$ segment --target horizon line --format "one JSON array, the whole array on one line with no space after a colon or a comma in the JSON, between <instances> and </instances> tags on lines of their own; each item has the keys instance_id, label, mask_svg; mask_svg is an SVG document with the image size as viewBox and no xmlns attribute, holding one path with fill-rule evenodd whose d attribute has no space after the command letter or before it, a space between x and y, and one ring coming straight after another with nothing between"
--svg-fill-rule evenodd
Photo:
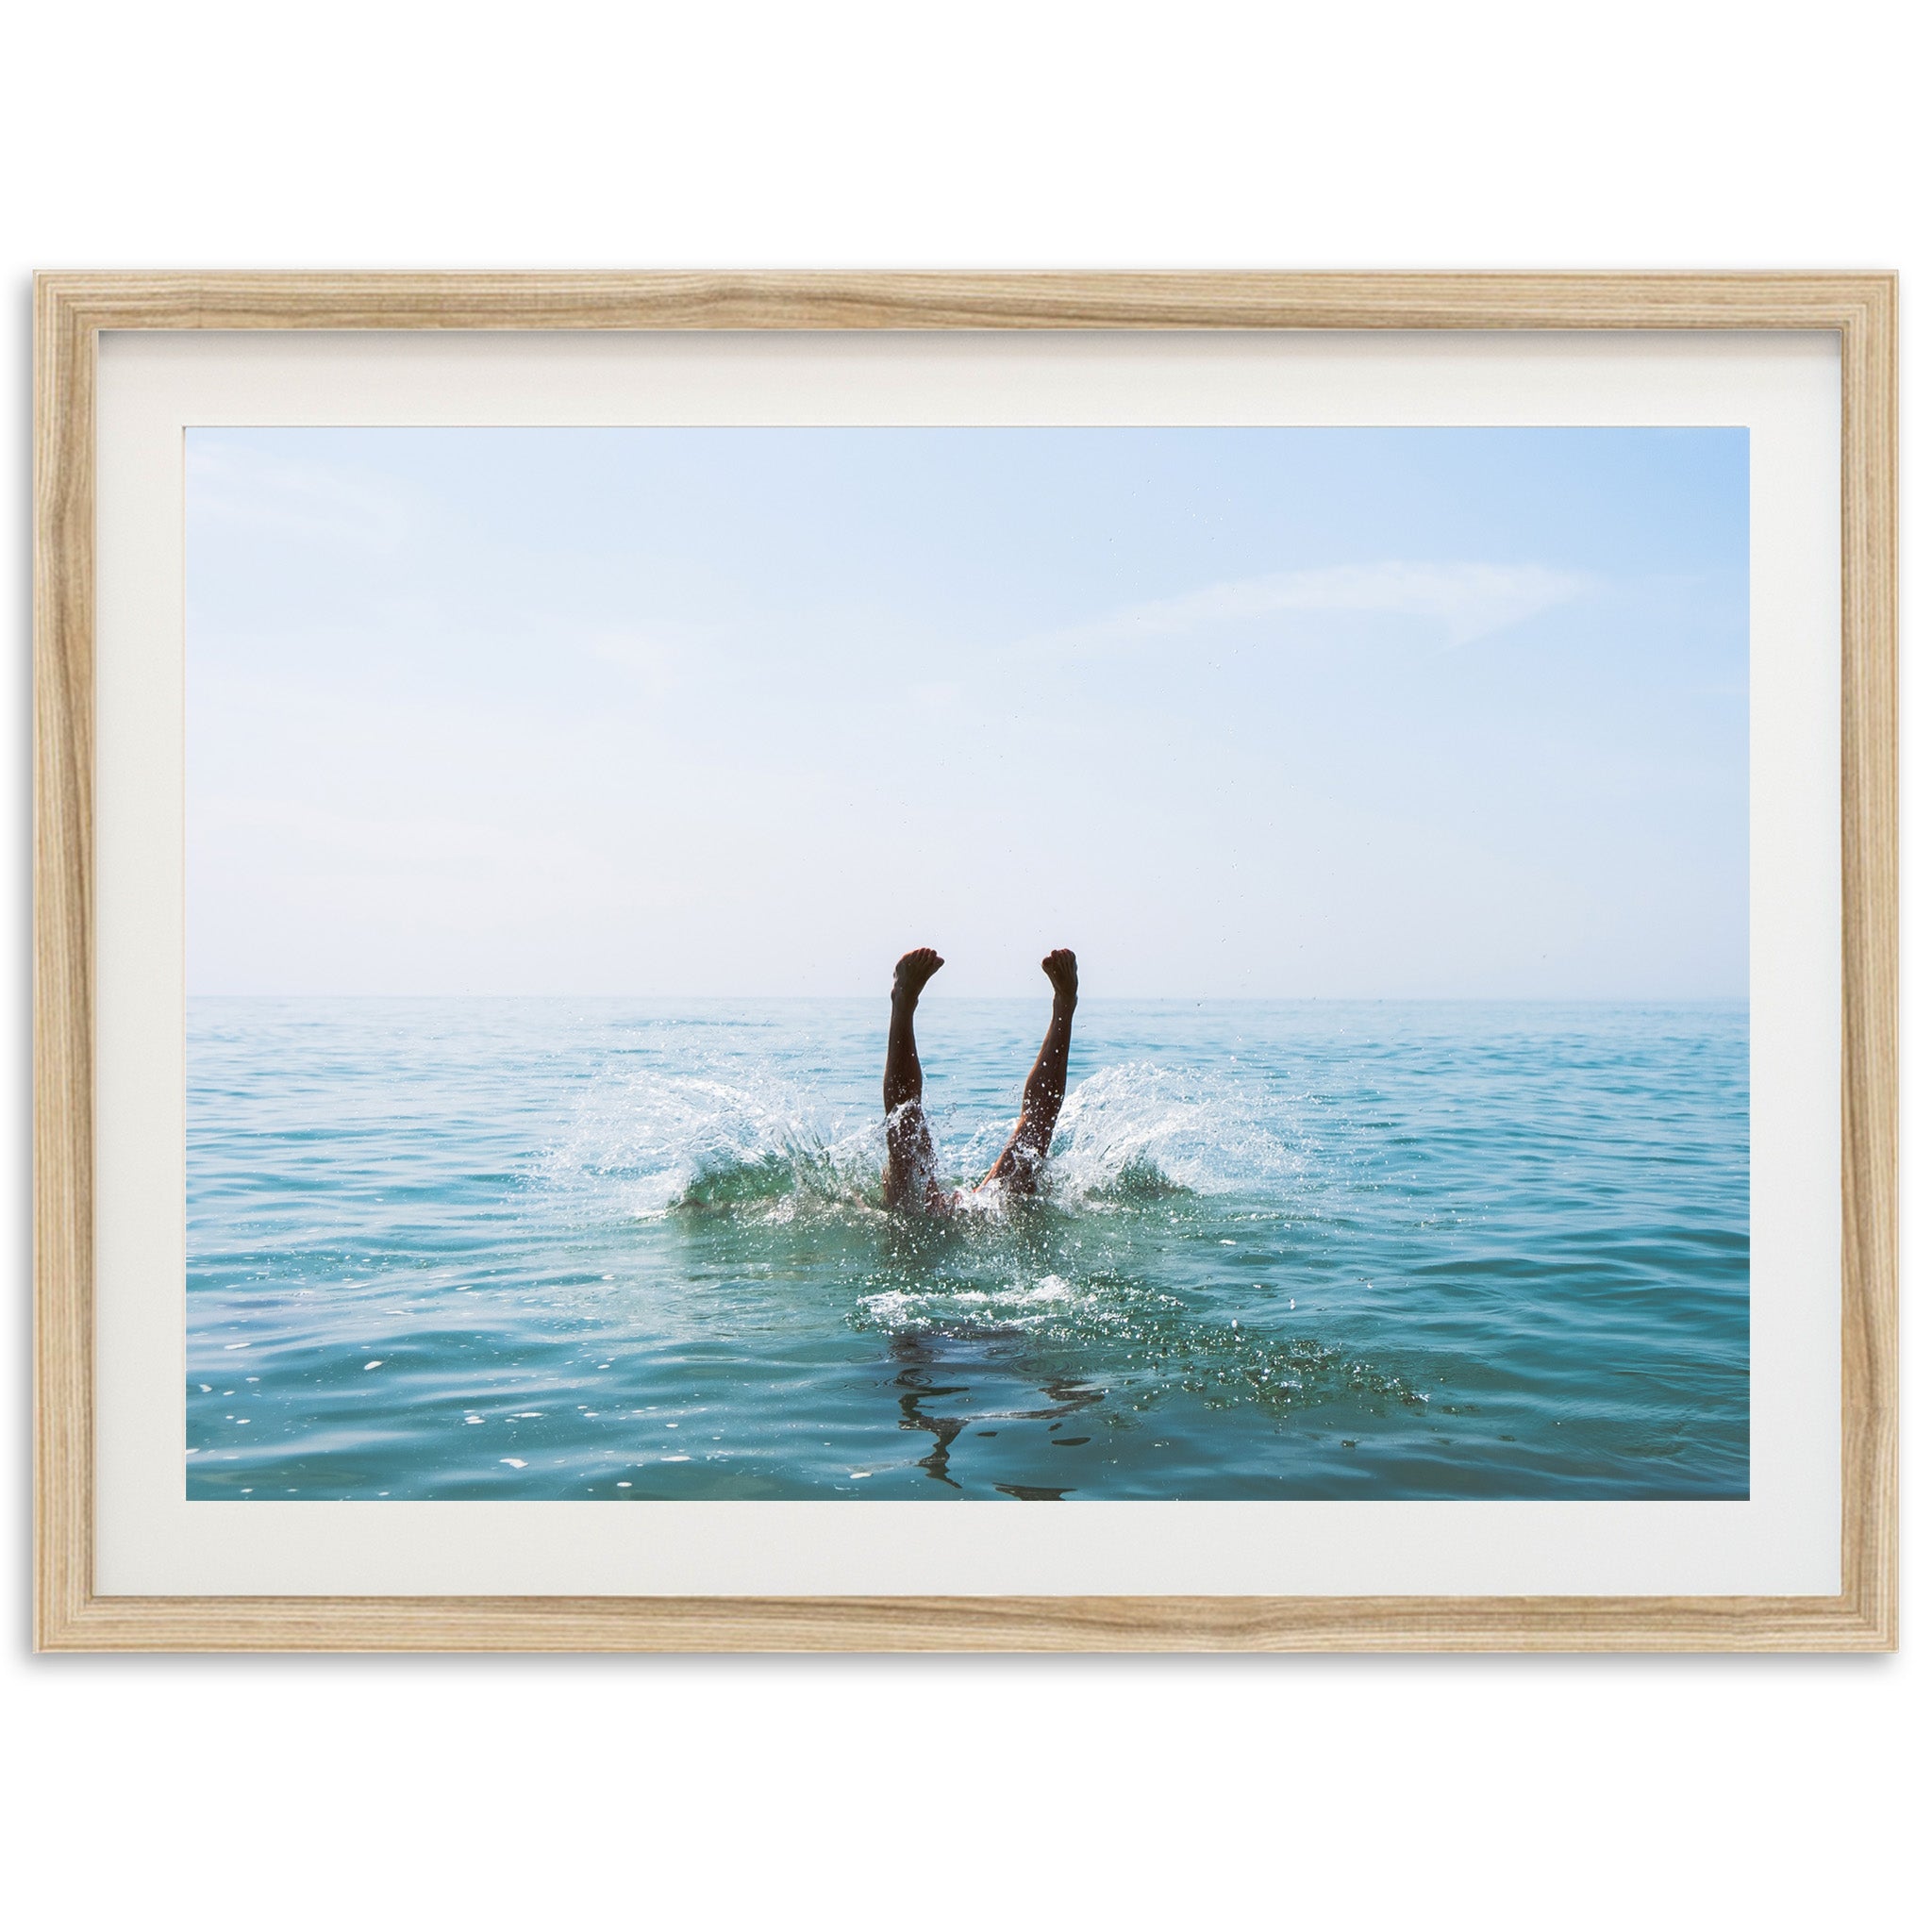
<instances>
[{"instance_id":1,"label":"horizon line","mask_svg":"<svg viewBox=\"0 0 1932 1932\"><path fill-rule=\"evenodd\" d=\"M1749 992L1644 991L1524 993L1507 992L1457 993L1082 993L1079 1004L1274 1004L1295 1003L1409 1004L1682 1004L1749 1001ZM853 1002L889 999L890 989L858 992L777 993L774 992L447 991L187 991L186 999L445 1000L560 1000L722 1003L750 1001ZM963 993L949 991L928 992L921 1000L1039 1002L1045 993Z\"/></svg>"}]
</instances>

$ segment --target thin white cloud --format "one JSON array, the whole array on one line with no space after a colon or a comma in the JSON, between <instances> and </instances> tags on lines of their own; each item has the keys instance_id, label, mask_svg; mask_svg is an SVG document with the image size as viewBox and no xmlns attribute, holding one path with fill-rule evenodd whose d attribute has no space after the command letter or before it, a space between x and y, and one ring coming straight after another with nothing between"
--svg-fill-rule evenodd
<instances>
[{"instance_id":1,"label":"thin white cloud","mask_svg":"<svg viewBox=\"0 0 1932 1932\"><path fill-rule=\"evenodd\" d=\"M342 543L363 551L394 551L408 529L409 518L402 493L385 479L355 475L333 465L308 463L232 444L199 442L188 454L186 467L189 515L208 522L273 529L317 543Z\"/></svg>"},{"instance_id":2,"label":"thin white cloud","mask_svg":"<svg viewBox=\"0 0 1932 1932\"><path fill-rule=\"evenodd\" d=\"M1141 603L1053 633L1044 642L1067 648L1096 649L1180 635L1217 625L1291 613L1333 612L1370 613L1412 617L1439 627L1452 645L1470 641L1577 597L1591 587L1588 576L1538 566L1387 561L1274 574L1217 584L1172 597Z\"/></svg>"}]
</instances>

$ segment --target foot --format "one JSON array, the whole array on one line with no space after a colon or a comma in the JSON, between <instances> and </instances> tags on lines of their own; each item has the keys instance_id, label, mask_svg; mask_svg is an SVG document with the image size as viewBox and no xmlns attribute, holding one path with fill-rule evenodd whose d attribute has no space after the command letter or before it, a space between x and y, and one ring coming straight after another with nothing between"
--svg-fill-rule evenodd
<instances>
[{"instance_id":1,"label":"foot","mask_svg":"<svg viewBox=\"0 0 1932 1932\"><path fill-rule=\"evenodd\" d=\"M927 982L945 963L933 948L922 947L907 952L897 962L893 974L892 997L895 1003L901 1000L915 1004Z\"/></svg>"},{"instance_id":2,"label":"foot","mask_svg":"<svg viewBox=\"0 0 1932 1932\"><path fill-rule=\"evenodd\" d=\"M1053 988L1056 1006L1070 1009L1075 1006L1077 999L1077 969L1075 956L1071 949L1061 948L1049 953L1041 964Z\"/></svg>"}]
</instances>

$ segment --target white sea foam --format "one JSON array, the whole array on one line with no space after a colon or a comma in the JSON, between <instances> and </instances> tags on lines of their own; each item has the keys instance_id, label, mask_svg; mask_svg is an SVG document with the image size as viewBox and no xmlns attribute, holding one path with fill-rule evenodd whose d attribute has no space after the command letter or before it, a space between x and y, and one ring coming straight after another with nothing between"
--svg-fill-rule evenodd
<instances>
[{"instance_id":1,"label":"white sea foam","mask_svg":"<svg viewBox=\"0 0 1932 1932\"><path fill-rule=\"evenodd\" d=\"M920 1330L962 1325L982 1330L1028 1331L1057 1324L1074 1313L1106 1316L1107 1290L1097 1286L1078 1290L1058 1274L1050 1274L1037 1280L1019 1279L989 1289L939 1280L923 1287L886 1290L859 1298L858 1307L869 1322L892 1330Z\"/></svg>"}]
</instances>

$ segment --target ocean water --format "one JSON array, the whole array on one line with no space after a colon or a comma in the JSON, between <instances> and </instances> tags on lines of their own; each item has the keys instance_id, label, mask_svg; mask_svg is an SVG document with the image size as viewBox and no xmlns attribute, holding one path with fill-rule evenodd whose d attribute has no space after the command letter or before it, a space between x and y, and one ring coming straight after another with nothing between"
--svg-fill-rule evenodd
<instances>
[{"instance_id":1,"label":"ocean water","mask_svg":"<svg viewBox=\"0 0 1932 1932\"><path fill-rule=\"evenodd\" d=\"M1670 1498L1748 1494L1748 1024L1744 1004L1082 1003L1046 1193L928 1221L882 1210L879 1089L887 1004L879 1000L754 1002L194 1000L189 1004L187 1491L191 1497L652 1499ZM928 1108L944 1171L976 1180L1009 1131L1047 1003L953 1001L933 993L919 1018Z\"/></svg>"}]
</instances>

